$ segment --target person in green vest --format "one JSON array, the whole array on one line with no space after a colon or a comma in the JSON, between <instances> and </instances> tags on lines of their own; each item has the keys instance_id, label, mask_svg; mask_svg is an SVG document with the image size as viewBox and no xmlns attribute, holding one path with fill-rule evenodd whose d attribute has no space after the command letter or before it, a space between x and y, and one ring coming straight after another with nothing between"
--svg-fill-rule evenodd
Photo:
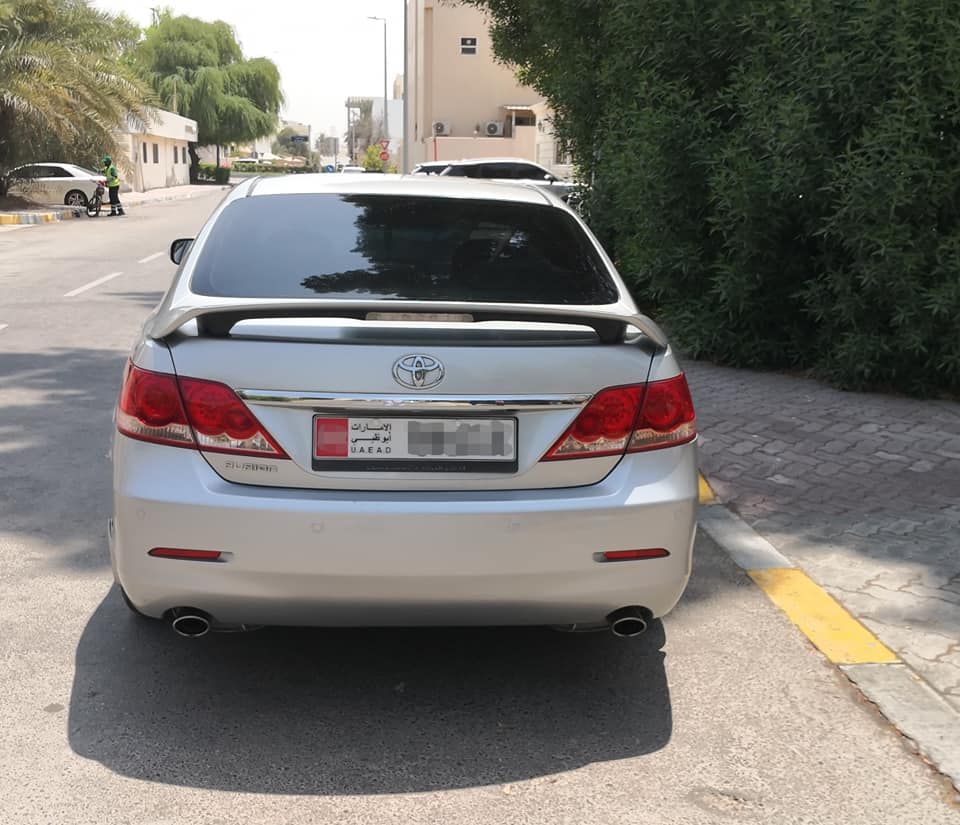
<instances>
[{"instance_id":1,"label":"person in green vest","mask_svg":"<svg viewBox=\"0 0 960 825\"><path fill-rule=\"evenodd\" d=\"M106 184L108 189L110 206L111 207L110 216L122 216L125 214L119 199L119 195L120 181L117 169L109 155L104 155L102 159L102 172L106 179Z\"/></svg>"}]
</instances>

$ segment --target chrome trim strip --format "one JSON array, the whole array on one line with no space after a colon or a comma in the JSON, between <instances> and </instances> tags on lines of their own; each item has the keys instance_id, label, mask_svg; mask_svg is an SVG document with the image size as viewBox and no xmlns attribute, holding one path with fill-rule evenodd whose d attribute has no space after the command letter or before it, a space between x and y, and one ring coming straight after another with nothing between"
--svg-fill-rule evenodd
<instances>
[{"instance_id":1,"label":"chrome trim strip","mask_svg":"<svg viewBox=\"0 0 960 825\"><path fill-rule=\"evenodd\" d=\"M404 411L409 410L446 411L497 412L545 411L558 409L583 407L592 396L588 394L569 395L484 397L458 396L420 396L387 394L351 395L327 394L311 392L238 389L237 393L243 400L255 404L271 406L305 408L317 410L362 411Z\"/></svg>"}]
</instances>

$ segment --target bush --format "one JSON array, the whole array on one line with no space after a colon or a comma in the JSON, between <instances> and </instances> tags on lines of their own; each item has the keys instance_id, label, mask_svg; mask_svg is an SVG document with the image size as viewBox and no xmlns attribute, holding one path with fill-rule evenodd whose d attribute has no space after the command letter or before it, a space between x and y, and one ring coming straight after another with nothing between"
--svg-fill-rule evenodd
<instances>
[{"instance_id":1,"label":"bush","mask_svg":"<svg viewBox=\"0 0 960 825\"><path fill-rule=\"evenodd\" d=\"M214 180L217 167L214 163L200 162L198 165L198 179L202 181L210 181Z\"/></svg>"},{"instance_id":2,"label":"bush","mask_svg":"<svg viewBox=\"0 0 960 825\"><path fill-rule=\"evenodd\" d=\"M214 171L214 181L218 184L225 185L229 183L231 174L231 169L229 167L217 166Z\"/></svg>"},{"instance_id":3,"label":"bush","mask_svg":"<svg viewBox=\"0 0 960 825\"><path fill-rule=\"evenodd\" d=\"M738 365L810 369L846 388L880 387L920 393L960 391L960 39L955 34L960 2L799 4L788 0L720 0L706 5L667 0L473 0L493 12L495 48L554 106L558 135L570 145L582 175L593 184L586 204L592 225L609 248L643 308L654 312L688 353Z\"/></svg>"},{"instance_id":4,"label":"bush","mask_svg":"<svg viewBox=\"0 0 960 825\"><path fill-rule=\"evenodd\" d=\"M318 170L316 166L292 167L288 168L269 164L257 164L245 163L234 166L233 169L238 172L248 172L260 174L267 173L279 174L316 173Z\"/></svg>"}]
</instances>

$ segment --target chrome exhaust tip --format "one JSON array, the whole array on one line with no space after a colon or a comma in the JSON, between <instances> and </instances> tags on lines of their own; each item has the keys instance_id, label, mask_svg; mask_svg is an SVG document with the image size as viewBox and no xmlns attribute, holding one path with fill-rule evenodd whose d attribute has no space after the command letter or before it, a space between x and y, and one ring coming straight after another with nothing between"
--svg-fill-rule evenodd
<instances>
[{"instance_id":1,"label":"chrome exhaust tip","mask_svg":"<svg viewBox=\"0 0 960 825\"><path fill-rule=\"evenodd\" d=\"M198 638L207 634L211 628L211 621L209 616L202 611L191 608L177 608L172 611L171 628L179 635L186 638Z\"/></svg>"},{"instance_id":2,"label":"chrome exhaust tip","mask_svg":"<svg viewBox=\"0 0 960 825\"><path fill-rule=\"evenodd\" d=\"M607 616L607 620L613 635L623 638L634 637L641 635L647 630L647 617L651 612L641 607L629 606L618 609Z\"/></svg>"}]
</instances>

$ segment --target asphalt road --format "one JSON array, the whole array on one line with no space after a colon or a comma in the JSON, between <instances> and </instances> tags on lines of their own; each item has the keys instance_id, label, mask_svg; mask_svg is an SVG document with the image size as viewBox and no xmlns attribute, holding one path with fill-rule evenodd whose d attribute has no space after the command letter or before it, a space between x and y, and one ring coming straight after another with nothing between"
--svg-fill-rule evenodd
<instances>
[{"instance_id":1,"label":"asphalt road","mask_svg":"<svg viewBox=\"0 0 960 825\"><path fill-rule=\"evenodd\" d=\"M939 825L960 820L946 786L705 536L698 540L695 579L678 609L639 640L563 635L544 630L333 631L276 629L188 641L129 615L112 585L104 529L109 512L111 415L124 358L135 331L174 273L163 252L172 238L193 235L218 200L212 197L140 208L121 219L81 220L0 233L0 823L221 824L243 823L543 823L548 825L758 823Z\"/></svg>"}]
</instances>

